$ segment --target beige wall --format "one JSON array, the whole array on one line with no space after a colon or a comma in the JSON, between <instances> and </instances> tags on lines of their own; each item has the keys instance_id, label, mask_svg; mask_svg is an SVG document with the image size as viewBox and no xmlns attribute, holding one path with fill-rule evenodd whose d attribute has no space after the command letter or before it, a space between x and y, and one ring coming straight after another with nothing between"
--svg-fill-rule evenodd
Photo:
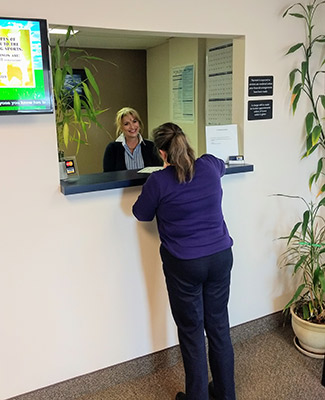
<instances>
[{"instance_id":1,"label":"beige wall","mask_svg":"<svg viewBox=\"0 0 325 400\"><path fill-rule=\"evenodd\" d=\"M148 89L147 87L148 101L148 113L149 119L148 118L149 133L156 127L165 122L170 121L169 97L170 89L169 66L169 43L166 43L160 46L157 46L147 51L147 81Z\"/></svg>"},{"instance_id":2,"label":"beige wall","mask_svg":"<svg viewBox=\"0 0 325 400\"><path fill-rule=\"evenodd\" d=\"M203 60L199 58L199 46L202 42L197 38L171 38L168 43L148 50L148 97L149 111L148 115L149 121L149 125L154 127L165 122L170 121L180 125L188 136L192 146L198 155L198 148L199 136L198 127L203 115L198 113L199 107L199 94L204 93L204 82L202 86L202 78L205 74L202 64ZM173 118L171 87L171 75L174 67L186 65L194 65L194 122L184 122ZM198 84L200 78L201 85Z\"/></svg>"},{"instance_id":3,"label":"beige wall","mask_svg":"<svg viewBox=\"0 0 325 400\"><path fill-rule=\"evenodd\" d=\"M149 50L147 56L148 62L147 66L148 70L148 110L149 126L154 127L166 121L172 121L180 125L188 136L195 151L198 156L202 155L206 150L205 127L205 113L206 95L205 91L206 81L206 54L208 48L227 42L233 42L233 66L234 70L233 79L233 118L232 122L238 125L239 149L243 153L243 131L244 109L244 87L245 83L244 70L244 64L245 60L244 47L245 42L244 38L229 38L225 39L199 38L173 38L168 43ZM171 90L171 75L173 67L189 65L193 64L195 69L194 109L194 122L186 122L173 120L173 116Z\"/></svg>"},{"instance_id":4,"label":"beige wall","mask_svg":"<svg viewBox=\"0 0 325 400\"><path fill-rule=\"evenodd\" d=\"M0 258L0 305L1 324L0 347L0 396L1 400L171 346L177 343L175 327L170 315L158 251L159 243L155 223L137 223L130 212L141 188L130 188L68 196L60 194L54 115L1 117L0 132L1 157ZM229 309L231 325L236 325L280 310L292 294L291 273L278 269L277 260L282 248L275 238L286 233L298 215L299 205L269 196L278 192L309 196L307 183L313 160L300 160L303 138L302 130L304 103L299 104L299 112L293 117L289 111L288 72L295 67L298 55L284 56L288 48L304 36L297 24L281 16L290 0L211 1L205 0L154 1L138 0L136 6L129 0L124 0L123 7L131 17L121 13L121 2L93 0L89 7L82 7L76 0L49 2L18 0L1 4L2 16L45 17L51 23L144 31L192 34L205 36L236 35L245 37L244 117L243 125L245 154L247 161L255 165L255 172L224 177L224 214L234 242L234 262ZM253 75L274 75L274 118L266 121L247 121L247 79Z\"/></svg>"}]
</instances>

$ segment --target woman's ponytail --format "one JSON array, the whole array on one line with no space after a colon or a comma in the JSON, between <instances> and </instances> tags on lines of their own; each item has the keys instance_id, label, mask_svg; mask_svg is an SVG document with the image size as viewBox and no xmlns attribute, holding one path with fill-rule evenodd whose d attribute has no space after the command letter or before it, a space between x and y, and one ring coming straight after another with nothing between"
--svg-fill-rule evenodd
<instances>
[{"instance_id":1,"label":"woman's ponytail","mask_svg":"<svg viewBox=\"0 0 325 400\"><path fill-rule=\"evenodd\" d=\"M157 148L166 152L167 156L167 162L175 167L177 180L181 183L192 180L195 170L194 172L195 155L193 150L189 144L187 139L181 128L177 125L172 123L166 123L153 130L153 136L154 142Z\"/></svg>"}]
</instances>

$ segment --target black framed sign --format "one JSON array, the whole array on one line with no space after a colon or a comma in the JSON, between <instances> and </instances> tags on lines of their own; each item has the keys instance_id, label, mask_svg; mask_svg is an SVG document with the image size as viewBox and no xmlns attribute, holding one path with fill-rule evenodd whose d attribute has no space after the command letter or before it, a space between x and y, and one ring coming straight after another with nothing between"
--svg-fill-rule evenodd
<instances>
[{"instance_id":1,"label":"black framed sign","mask_svg":"<svg viewBox=\"0 0 325 400\"><path fill-rule=\"evenodd\" d=\"M272 119L273 115L273 100L257 100L255 101L248 101L248 120L259 120Z\"/></svg>"},{"instance_id":2,"label":"black framed sign","mask_svg":"<svg viewBox=\"0 0 325 400\"><path fill-rule=\"evenodd\" d=\"M256 96L272 96L273 94L274 77L272 76L249 76L248 81L248 95L249 97Z\"/></svg>"}]
</instances>

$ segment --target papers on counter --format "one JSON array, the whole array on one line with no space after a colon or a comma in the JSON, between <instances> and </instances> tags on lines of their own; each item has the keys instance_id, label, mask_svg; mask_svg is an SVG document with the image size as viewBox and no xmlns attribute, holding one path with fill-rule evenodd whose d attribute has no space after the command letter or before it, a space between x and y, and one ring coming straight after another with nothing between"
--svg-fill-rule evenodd
<instances>
[{"instance_id":1,"label":"papers on counter","mask_svg":"<svg viewBox=\"0 0 325 400\"><path fill-rule=\"evenodd\" d=\"M138 171L138 173L151 173L157 171L158 171L164 168L163 166L152 166L150 167L146 167Z\"/></svg>"}]
</instances>

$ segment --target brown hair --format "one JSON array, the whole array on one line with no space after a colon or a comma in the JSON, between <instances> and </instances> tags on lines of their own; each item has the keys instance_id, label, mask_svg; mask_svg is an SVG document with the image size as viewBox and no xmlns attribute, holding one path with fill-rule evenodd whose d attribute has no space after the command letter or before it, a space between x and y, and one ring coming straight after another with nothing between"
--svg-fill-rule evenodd
<instances>
[{"instance_id":1,"label":"brown hair","mask_svg":"<svg viewBox=\"0 0 325 400\"><path fill-rule=\"evenodd\" d=\"M192 180L195 171L194 170L195 156L194 151L191 147L182 129L176 124L170 122L161 125L153 130L153 140L157 149L165 151L167 154L167 162L175 167L177 180L181 183Z\"/></svg>"},{"instance_id":2,"label":"brown hair","mask_svg":"<svg viewBox=\"0 0 325 400\"><path fill-rule=\"evenodd\" d=\"M123 117L130 115L134 118L139 122L140 132L141 134L143 131L143 123L140 117L138 112L134 109L129 107L124 107L117 112L115 120L116 130L116 137L117 137L123 132L122 127L123 126L122 121Z\"/></svg>"}]
</instances>

